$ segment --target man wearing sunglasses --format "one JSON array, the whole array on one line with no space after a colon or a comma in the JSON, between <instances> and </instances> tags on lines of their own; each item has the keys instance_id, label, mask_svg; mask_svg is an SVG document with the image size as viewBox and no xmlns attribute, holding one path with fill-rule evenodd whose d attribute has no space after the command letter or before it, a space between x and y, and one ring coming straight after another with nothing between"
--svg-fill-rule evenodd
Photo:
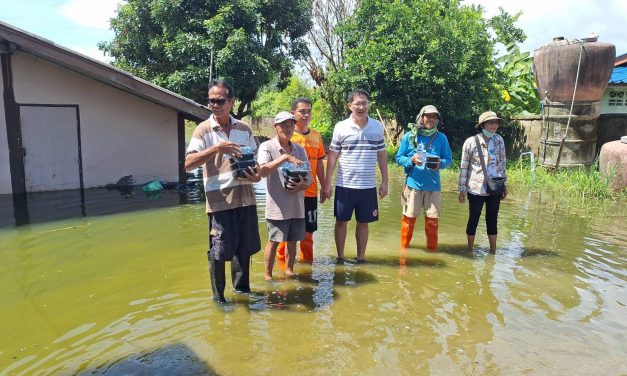
<instances>
[{"instance_id":1,"label":"man wearing sunglasses","mask_svg":"<svg viewBox=\"0 0 627 376\"><path fill-rule=\"evenodd\" d=\"M238 293L250 293L249 272L250 257L261 249L256 208L256 201L252 183L260 181L259 166L243 171L243 178L234 173L231 160L242 156L241 148L246 146L256 151L256 145L251 128L245 123L235 119L230 114L235 101L232 87L225 80L212 80L209 85L209 105L212 115L205 121L199 124L194 131L186 152L185 167L188 171L202 166L206 201L206 210L209 220L209 249L208 254L210 274L214 300L221 303L226 303L224 292L226 284L225 275L225 261L231 261L231 273L233 288Z\"/></svg>"}]
</instances>

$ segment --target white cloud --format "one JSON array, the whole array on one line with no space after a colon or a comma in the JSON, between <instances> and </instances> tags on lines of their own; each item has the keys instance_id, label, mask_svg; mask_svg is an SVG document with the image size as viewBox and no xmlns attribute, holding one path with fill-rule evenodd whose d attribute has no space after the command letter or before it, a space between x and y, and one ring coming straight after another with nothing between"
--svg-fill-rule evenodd
<instances>
[{"instance_id":1,"label":"white cloud","mask_svg":"<svg viewBox=\"0 0 627 376\"><path fill-rule=\"evenodd\" d=\"M107 56L101 51L96 47L73 46L74 47L69 47L69 49L105 63L109 63L112 61L111 57Z\"/></svg>"},{"instance_id":2,"label":"white cloud","mask_svg":"<svg viewBox=\"0 0 627 376\"><path fill-rule=\"evenodd\" d=\"M523 12L517 24L527 34L527 40L520 46L523 50L532 51L551 41L553 37L560 36L570 39L577 39L585 37L592 32L599 34L599 41L611 43L616 46L617 55L627 52L627 34L623 31L627 22L627 1L623 0L525 0L521 1L501 0L464 0L465 4L475 3L483 6L488 17L498 14L498 8L501 7L510 14L516 14L519 10Z\"/></svg>"},{"instance_id":3,"label":"white cloud","mask_svg":"<svg viewBox=\"0 0 627 376\"><path fill-rule=\"evenodd\" d=\"M109 30L109 20L115 16L115 12L119 3L123 2L123 0L66 0L59 8L60 13L66 18L81 25L93 28L105 30Z\"/></svg>"}]
</instances>

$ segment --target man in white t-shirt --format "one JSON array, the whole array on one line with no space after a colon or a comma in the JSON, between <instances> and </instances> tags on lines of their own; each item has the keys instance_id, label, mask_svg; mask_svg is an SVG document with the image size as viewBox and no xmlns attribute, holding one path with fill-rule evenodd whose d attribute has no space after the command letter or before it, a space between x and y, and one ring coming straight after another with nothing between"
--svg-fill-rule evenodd
<instances>
[{"instance_id":1,"label":"man in white t-shirt","mask_svg":"<svg viewBox=\"0 0 627 376\"><path fill-rule=\"evenodd\" d=\"M363 90L355 90L348 95L348 107L351 112L350 117L336 124L329 149L324 194L328 197L332 197L332 177L337 163L338 169L334 205L334 214L336 218L335 231L335 239L338 256L337 260L338 264L344 264L344 250L348 223L351 219L354 210L356 219L357 264L365 262L365 253L368 240L368 224L378 220L378 210L376 180L376 165L378 164L382 178L378 193L380 199L384 198L388 192L387 152L385 147L384 130L380 122L368 116L369 94Z\"/></svg>"}]
</instances>

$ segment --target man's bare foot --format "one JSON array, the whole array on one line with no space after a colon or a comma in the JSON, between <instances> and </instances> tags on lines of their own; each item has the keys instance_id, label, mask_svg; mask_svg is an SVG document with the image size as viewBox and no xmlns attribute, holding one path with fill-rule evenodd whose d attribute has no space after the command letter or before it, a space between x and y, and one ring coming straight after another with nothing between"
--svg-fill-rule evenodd
<instances>
[{"instance_id":1,"label":"man's bare foot","mask_svg":"<svg viewBox=\"0 0 627 376\"><path fill-rule=\"evenodd\" d=\"M292 277L296 275L293 270L290 270L286 269L285 273L286 277Z\"/></svg>"},{"instance_id":2,"label":"man's bare foot","mask_svg":"<svg viewBox=\"0 0 627 376\"><path fill-rule=\"evenodd\" d=\"M264 279L267 281L272 281L273 279L272 275L270 275L266 274L265 276L264 274Z\"/></svg>"}]
</instances>

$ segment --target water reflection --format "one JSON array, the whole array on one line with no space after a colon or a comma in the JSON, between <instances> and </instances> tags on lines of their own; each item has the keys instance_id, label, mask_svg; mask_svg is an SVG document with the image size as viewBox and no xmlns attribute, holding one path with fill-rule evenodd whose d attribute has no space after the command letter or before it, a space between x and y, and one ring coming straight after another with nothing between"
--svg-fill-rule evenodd
<instances>
[{"instance_id":1,"label":"water reflection","mask_svg":"<svg viewBox=\"0 0 627 376\"><path fill-rule=\"evenodd\" d=\"M62 202L43 203L52 212L71 212L78 216L59 215L65 219L35 221L26 226L0 228L0 301L4 302L0 315L0 375L157 373L170 374L451 374L539 374L556 369L571 374L627 374L624 360L627 304L627 231L623 206L601 217L583 217L547 203L539 194L512 197L502 203L498 254L488 254L484 228L479 227L476 252L466 252L464 231L468 208L457 203L455 193L444 192L439 251L434 253L424 250L424 234L417 228L411 248L399 249L400 180L390 182L391 194L381 205L381 220L372 226L366 264L335 265L332 205L319 206L319 231L315 233L315 264L297 266L298 277L267 283L263 280L263 257L259 253L252 258L250 296L227 291L228 306L213 305L206 267L206 218L201 197L190 190L183 192L168 191L149 199L138 191L85 193L85 214ZM355 257L355 240L347 237L347 257ZM261 201L259 210L262 241L267 240Z\"/></svg>"}]
</instances>

